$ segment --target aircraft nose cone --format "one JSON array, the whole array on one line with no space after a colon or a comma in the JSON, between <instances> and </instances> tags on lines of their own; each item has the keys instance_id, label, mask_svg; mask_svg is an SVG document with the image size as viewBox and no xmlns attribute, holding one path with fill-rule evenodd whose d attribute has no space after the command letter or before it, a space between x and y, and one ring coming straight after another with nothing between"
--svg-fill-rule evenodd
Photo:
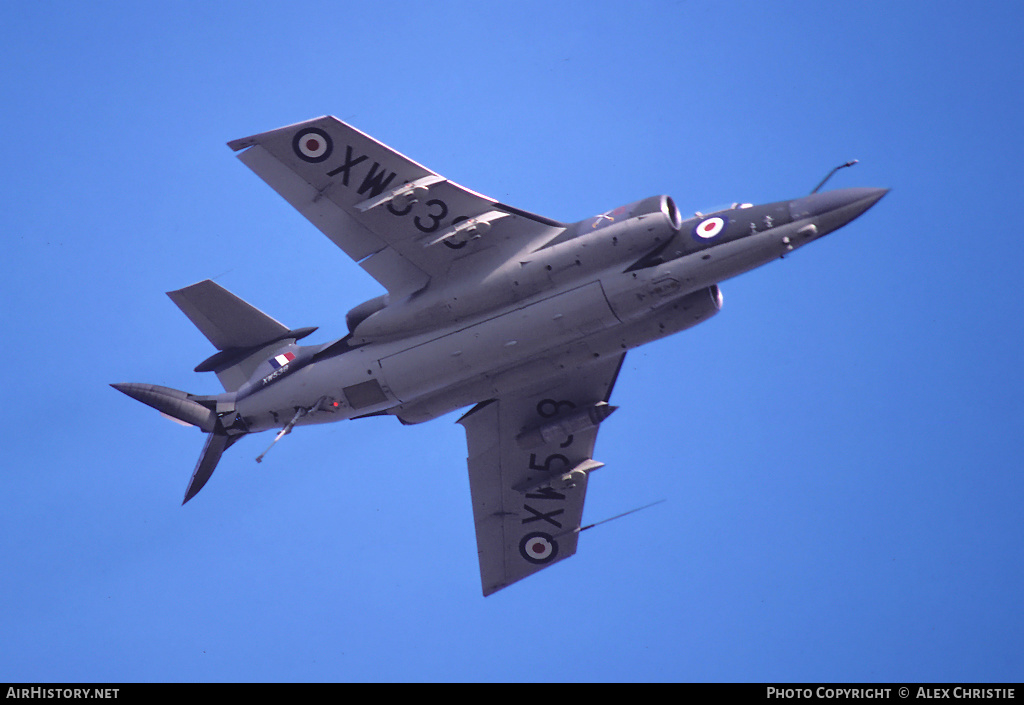
<instances>
[{"instance_id":1,"label":"aircraft nose cone","mask_svg":"<svg viewBox=\"0 0 1024 705\"><path fill-rule=\"evenodd\" d=\"M794 221L810 218L814 219L819 236L825 234L845 225L864 213L889 192L888 188L847 188L821 193L812 194L790 202L790 212Z\"/></svg>"},{"instance_id":2,"label":"aircraft nose cone","mask_svg":"<svg viewBox=\"0 0 1024 705\"><path fill-rule=\"evenodd\" d=\"M798 220L823 214L865 201L865 206L861 212L869 208L888 192L888 189L878 188L848 188L820 193L816 193L790 202L790 209L793 220Z\"/></svg>"}]
</instances>

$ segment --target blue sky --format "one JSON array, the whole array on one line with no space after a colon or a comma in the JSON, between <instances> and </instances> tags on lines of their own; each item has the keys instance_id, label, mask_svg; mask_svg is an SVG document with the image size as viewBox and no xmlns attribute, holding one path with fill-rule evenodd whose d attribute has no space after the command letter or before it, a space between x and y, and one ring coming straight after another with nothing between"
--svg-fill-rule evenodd
<instances>
[{"instance_id":1,"label":"blue sky","mask_svg":"<svg viewBox=\"0 0 1024 705\"><path fill-rule=\"evenodd\" d=\"M691 2L349 3L5 3L0 11L3 252L0 317L7 339L0 529L0 681L1019 681L1024 671L1024 507L1021 238L1024 13L1017 2ZM303 429L282 441L259 467L254 460L271 436L243 440L229 451L201 496L178 506L203 440L106 386L112 382L149 382L205 394L220 390L213 376L191 372L213 349L163 293L210 277L292 327L320 325L310 343L342 336L347 309L382 292L376 283L233 157L226 141L331 113L460 184L521 208L568 222L654 194L669 193L687 211L734 201L766 202L805 195L833 165L857 158L829 186L891 186L892 192L857 222L792 256L725 283L722 314L697 328L630 353L612 398L622 409L602 427L584 519L592 522L661 498L665 503L583 534L578 555L485 600L480 595L462 429L451 415L414 428L381 418Z\"/></svg>"}]
</instances>

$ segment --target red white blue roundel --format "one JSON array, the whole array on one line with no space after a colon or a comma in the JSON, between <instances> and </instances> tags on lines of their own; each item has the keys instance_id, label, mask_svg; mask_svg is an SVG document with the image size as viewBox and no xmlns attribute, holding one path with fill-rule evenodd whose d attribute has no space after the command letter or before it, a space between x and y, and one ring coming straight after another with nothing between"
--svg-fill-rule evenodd
<instances>
[{"instance_id":1,"label":"red white blue roundel","mask_svg":"<svg viewBox=\"0 0 1024 705\"><path fill-rule=\"evenodd\" d=\"M706 219L700 223L694 228L693 235L697 240L709 240L714 238L721 233L725 225L725 219L716 216Z\"/></svg>"},{"instance_id":2,"label":"red white blue roundel","mask_svg":"<svg viewBox=\"0 0 1024 705\"><path fill-rule=\"evenodd\" d=\"M298 132L293 139L293 149L296 155L305 161L312 163L324 162L330 155L334 146L330 137L325 131L318 128L307 128Z\"/></svg>"},{"instance_id":3,"label":"red white blue roundel","mask_svg":"<svg viewBox=\"0 0 1024 705\"><path fill-rule=\"evenodd\" d=\"M554 560L558 552L558 543L549 535L542 532L534 532L524 536L519 545L520 555L530 563L539 564L545 564Z\"/></svg>"}]
</instances>

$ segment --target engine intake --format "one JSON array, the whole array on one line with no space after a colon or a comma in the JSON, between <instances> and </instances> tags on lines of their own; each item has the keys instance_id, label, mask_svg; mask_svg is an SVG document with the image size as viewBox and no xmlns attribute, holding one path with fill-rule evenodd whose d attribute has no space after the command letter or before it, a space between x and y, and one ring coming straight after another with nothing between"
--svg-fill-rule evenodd
<instances>
[{"instance_id":1,"label":"engine intake","mask_svg":"<svg viewBox=\"0 0 1024 705\"><path fill-rule=\"evenodd\" d=\"M346 315L346 324L350 333L354 332L358 325L374 314L386 307L388 302L388 295L386 294L364 302L350 310Z\"/></svg>"},{"instance_id":2,"label":"engine intake","mask_svg":"<svg viewBox=\"0 0 1024 705\"><path fill-rule=\"evenodd\" d=\"M578 236L584 234L633 219L654 217L662 219L660 225L667 226L671 231L676 232L681 228L683 220L680 212L671 197L664 195L650 197L622 206L580 222L577 231Z\"/></svg>"}]
</instances>

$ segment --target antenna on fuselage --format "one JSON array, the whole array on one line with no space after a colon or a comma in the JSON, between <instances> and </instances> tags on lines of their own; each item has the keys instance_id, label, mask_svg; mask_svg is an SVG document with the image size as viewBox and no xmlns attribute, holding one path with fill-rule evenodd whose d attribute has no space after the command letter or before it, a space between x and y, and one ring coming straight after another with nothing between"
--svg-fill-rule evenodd
<instances>
[{"instance_id":1,"label":"antenna on fuselage","mask_svg":"<svg viewBox=\"0 0 1024 705\"><path fill-rule=\"evenodd\" d=\"M834 173L840 169L853 166L858 163L858 160L853 160L838 166L831 170L828 174L811 192L811 194L816 193L831 177Z\"/></svg>"}]
</instances>

